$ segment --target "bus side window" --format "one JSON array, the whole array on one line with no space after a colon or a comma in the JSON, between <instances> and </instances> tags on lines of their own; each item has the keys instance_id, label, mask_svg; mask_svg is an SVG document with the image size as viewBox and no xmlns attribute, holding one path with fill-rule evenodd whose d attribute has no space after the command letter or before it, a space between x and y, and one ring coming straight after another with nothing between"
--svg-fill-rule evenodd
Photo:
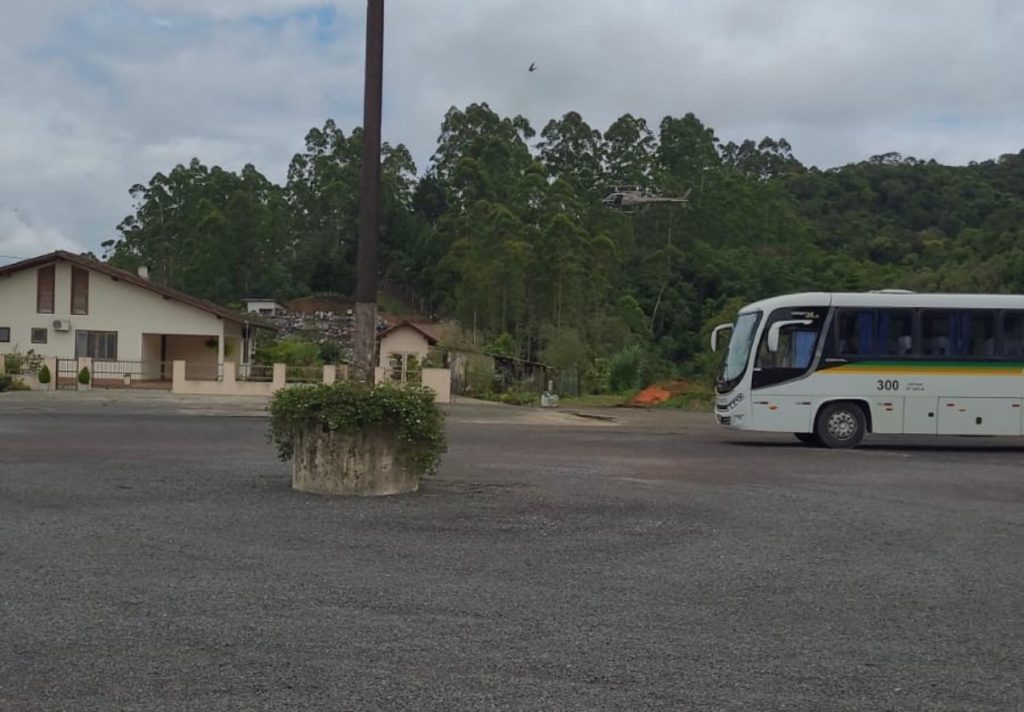
<instances>
[{"instance_id":1,"label":"bus side window","mask_svg":"<svg viewBox=\"0 0 1024 712\"><path fill-rule=\"evenodd\" d=\"M839 355L867 355L872 353L875 330L875 313L871 311L841 311L838 316L838 330L837 351Z\"/></svg>"},{"instance_id":2,"label":"bus side window","mask_svg":"<svg viewBox=\"0 0 1024 712\"><path fill-rule=\"evenodd\" d=\"M839 312L835 321L836 339L836 354L843 356L907 356L913 352L913 311L908 309L882 309L880 310L847 310Z\"/></svg>"},{"instance_id":3,"label":"bus side window","mask_svg":"<svg viewBox=\"0 0 1024 712\"><path fill-rule=\"evenodd\" d=\"M1009 357L1024 357L1024 312L1005 312L1003 320L1003 334L1001 355Z\"/></svg>"},{"instance_id":4,"label":"bus side window","mask_svg":"<svg viewBox=\"0 0 1024 712\"><path fill-rule=\"evenodd\" d=\"M949 355L950 343L950 322L951 312L931 310L924 310L922 314L922 353L927 356L944 356Z\"/></svg>"},{"instance_id":5,"label":"bus side window","mask_svg":"<svg viewBox=\"0 0 1024 712\"><path fill-rule=\"evenodd\" d=\"M949 356L992 357L995 353L995 313L990 311L976 310L949 311L945 310L924 310L922 314L922 332L923 354L931 356Z\"/></svg>"},{"instance_id":6,"label":"bus side window","mask_svg":"<svg viewBox=\"0 0 1024 712\"><path fill-rule=\"evenodd\" d=\"M961 313L961 339L963 346L967 351L968 355L979 357L995 357L995 313L988 311L975 311L973 312Z\"/></svg>"},{"instance_id":7,"label":"bus side window","mask_svg":"<svg viewBox=\"0 0 1024 712\"><path fill-rule=\"evenodd\" d=\"M883 310L879 312L878 325L879 341L883 348L882 352L886 355L903 356L911 355L913 348L913 314L912 310L898 309L896 310Z\"/></svg>"}]
</instances>

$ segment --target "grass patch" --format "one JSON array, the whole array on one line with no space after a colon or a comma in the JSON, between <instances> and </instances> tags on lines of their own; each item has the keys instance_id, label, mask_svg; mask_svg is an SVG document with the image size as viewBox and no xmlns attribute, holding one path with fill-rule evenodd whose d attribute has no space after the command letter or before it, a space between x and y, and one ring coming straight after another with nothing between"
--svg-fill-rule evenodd
<instances>
[{"instance_id":1,"label":"grass patch","mask_svg":"<svg viewBox=\"0 0 1024 712\"><path fill-rule=\"evenodd\" d=\"M525 392L509 391L511 392L500 393L486 392L478 393L473 396L477 399L513 405L540 405L540 396L529 392Z\"/></svg>"}]
</instances>

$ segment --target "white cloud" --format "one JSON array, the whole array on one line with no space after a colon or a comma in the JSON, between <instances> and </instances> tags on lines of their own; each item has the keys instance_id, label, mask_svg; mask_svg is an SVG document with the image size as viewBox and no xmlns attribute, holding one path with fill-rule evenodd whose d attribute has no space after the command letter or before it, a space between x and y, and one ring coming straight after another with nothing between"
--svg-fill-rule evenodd
<instances>
[{"instance_id":1,"label":"white cloud","mask_svg":"<svg viewBox=\"0 0 1024 712\"><path fill-rule=\"evenodd\" d=\"M29 223L20 210L0 207L0 264L7 264L17 260L29 258L55 250L65 250L73 252L81 252L85 249L77 242L67 237L55 226L38 227Z\"/></svg>"},{"instance_id":2,"label":"white cloud","mask_svg":"<svg viewBox=\"0 0 1024 712\"><path fill-rule=\"evenodd\" d=\"M587 0L432 0L388 0L384 138L409 145L422 169L431 154L443 114L450 106L485 100L503 114L525 114L539 130L546 121L574 109L601 130L626 111L658 123L663 116L693 112L727 141L782 135L804 162L830 167L891 150L957 164L1021 150L1024 125L1024 42L1024 4L1007 0L867 0L855 4L839 0L715 0L594 3ZM0 199L45 228L0 222L0 245L49 249L65 240L94 251L131 209L127 188L194 156L236 170L248 161L279 181L309 128L332 116L346 131L361 121L364 0L140 0L130 6L113 0L18 2L6 10L0 33Z\"/></svg>"}]
</instances>

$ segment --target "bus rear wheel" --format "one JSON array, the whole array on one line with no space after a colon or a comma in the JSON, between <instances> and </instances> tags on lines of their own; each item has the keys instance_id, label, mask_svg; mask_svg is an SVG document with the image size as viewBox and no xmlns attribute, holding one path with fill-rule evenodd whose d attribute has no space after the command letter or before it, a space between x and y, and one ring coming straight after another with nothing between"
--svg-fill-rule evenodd
<instances>
[{"instance_id":1,"label":"bus rear wheel","mask_svg":"<svg viewBox=\"0 0 1024 712\"><path fill-rule=\"evenodd\" d=\"M816 420L815 433L822 444L828 448L841 449L853 448L860 444L866 432L866 420L863 410L858 404L849 402L828 403L820 410Z\"/></svg>"},{"instance_id":2,"label":"bus rear wheel","mask_svg":"<svg viewBox=\"0 0 1024 712\"><path fill-rule=\"evenodd\" d=\"M816 433L794 433L795 438L802 443L810 446L819 447L822 445L821 441Z\"/></svg>"}]
</instances>

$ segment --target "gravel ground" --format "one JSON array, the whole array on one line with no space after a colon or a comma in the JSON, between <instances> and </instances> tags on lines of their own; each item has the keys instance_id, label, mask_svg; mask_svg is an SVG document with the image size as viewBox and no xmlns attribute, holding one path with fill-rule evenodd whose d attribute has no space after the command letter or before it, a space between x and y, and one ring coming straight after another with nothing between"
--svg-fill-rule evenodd
<instances>
[{"instance_id":1,"label":"gravel ground","mask_svg":"<svg viewBox=\"0 0 1024 712\"><path fill-rule=\"evenodd\" d=\"M450 408L450 449L440 473L414 495L382 499L331 499L293 493L287 466L274 459L261 417L195 417L117 402L65 414L50 401L0 403L0 710L202 710L1024 710L1024 444L1011 440L875 440L856 452L833 452L797 446L786 436L741 436L711 427L707 415L610 411L614 422L532 410L467 405Z\"/></svg>"}]
</instances>

